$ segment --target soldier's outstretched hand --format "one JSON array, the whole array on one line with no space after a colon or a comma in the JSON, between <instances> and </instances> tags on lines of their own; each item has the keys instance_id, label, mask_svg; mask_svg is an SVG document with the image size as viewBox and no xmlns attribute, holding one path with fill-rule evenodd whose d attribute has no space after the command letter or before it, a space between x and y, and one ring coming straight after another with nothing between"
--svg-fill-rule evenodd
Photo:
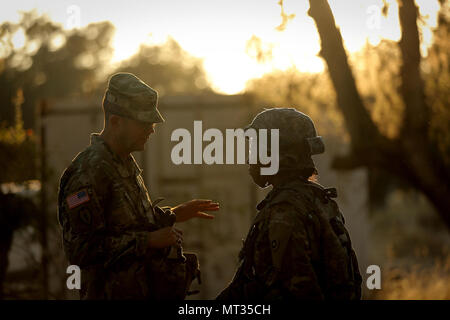
<instances>
[{"instance_id":1,"label":"soldier's outstretched hand","mask_svg":"<svg viewBox=\"0 0 450 320\"><path fill-rule=\"evenodd\" d=\"M219 203L213 202L212 200L198 199L194 199L187 202L181 204L171 209L176 215L176 222L183 222L193 218L213 219L214 216L203 211L219 211Z\"/></svg>"}]
</instances>

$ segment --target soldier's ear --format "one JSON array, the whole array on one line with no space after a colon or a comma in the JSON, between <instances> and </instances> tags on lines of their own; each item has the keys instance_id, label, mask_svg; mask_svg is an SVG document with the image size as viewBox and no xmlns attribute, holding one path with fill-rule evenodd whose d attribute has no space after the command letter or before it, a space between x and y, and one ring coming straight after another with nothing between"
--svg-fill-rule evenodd
<instances>
[{"instance_id":1,"label":"soldier's ear","mask_svg":"<svg viewBox=\"0 0 450 320\"><path fill-rule=\"evenodd\" d=\"M111 114L109 115L109 119L108 121L111 128L116 128L120 125L121 117L117 115L113 114Z\"/></svg>"}]
</instances>

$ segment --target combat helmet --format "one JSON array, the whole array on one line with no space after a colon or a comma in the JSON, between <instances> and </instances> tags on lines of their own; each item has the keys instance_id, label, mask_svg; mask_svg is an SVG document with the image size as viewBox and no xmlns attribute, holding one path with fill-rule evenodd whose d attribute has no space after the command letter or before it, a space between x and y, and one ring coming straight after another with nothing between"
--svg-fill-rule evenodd
<instances>
[{"instance_id":1,"label":"combat helmet","mask_svg":"<svg viewBox=\"0 0 450 320\"><path fill-rule=\"evenodd\" d=\"M317 172L311 156L317 154L322 154L325 150L324 144L321 136L318 136L312 119L307 115L293 108L269 108L257 114L252 121L246 128L263 129L279 129L279 151L280 171L300 171L306 169L312 169Z\"/></svg>"}]
</instances>

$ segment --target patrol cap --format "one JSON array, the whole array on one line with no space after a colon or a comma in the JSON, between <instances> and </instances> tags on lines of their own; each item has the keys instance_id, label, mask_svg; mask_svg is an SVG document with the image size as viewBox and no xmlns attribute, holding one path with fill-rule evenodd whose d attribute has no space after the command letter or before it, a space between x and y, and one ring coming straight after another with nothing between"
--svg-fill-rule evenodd
<instances>
[{"instance_id":1,"label":"patrol cap","mask_svg":"<svg viewBox=\"0 0 450 320\"><path fill-rule=\"evenodd\" d=\"M156 91L133 74L121 72L115 74L110 77L103 101L104 110L117 115L130 118L144 122L151 123L160 123L165 121L157 108L158 95Z\"/></svg>"}]
</instances>

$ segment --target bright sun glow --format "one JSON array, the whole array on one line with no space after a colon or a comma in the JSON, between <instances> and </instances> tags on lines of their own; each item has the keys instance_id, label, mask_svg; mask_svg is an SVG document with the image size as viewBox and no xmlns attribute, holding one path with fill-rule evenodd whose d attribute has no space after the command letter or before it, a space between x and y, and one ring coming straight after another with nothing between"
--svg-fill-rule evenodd
<instances>
[{"instance_id":1,"label":"bright sun glow","mask_svg":"<svg viewBox=\"0 0 450 320\"><path fill-rule=\"evenodd\" d=\"M93 22L108 20L117 28L113 44L114 50L113 63L127 58L137 51L141 43L160 44L170 36L180 43L183 49L195 56L203 59L205 68L213 88L220 92L230 94L241 92L249 79L257 77L274 70L284 70L294 67L303 72L320 72L325 68L321 58L317 56L320 49L319 37L313 20L307 14L309 5L307 0L284 0L284 11L288 14L296 14L295 18L288 22L286 29L282 33L274 29L281 23L280 8L277 0L257 1L216 1L196 0L185 2L175 0L138 2L130 1L130 5L125 8L119 3L101 0L93 2L88 0L70 1L63 0L58 2L46 1L39 2L38 12L48 14L52 19L69 27L74 20L72 6L77 7L81 27ZM361 49L368 42L376 45L382 39L399 40L398 8L396 0L389 0L389 13L387 17L381 16L382 0L359 0L351 1L329 0L336 22L342 33L346 48L351 53ZM246 53L246 43L253 36L258 37L266 47L272 47L272 59L259 63ZM438 0L417 0L421 13L425 18L428 27L436 27L436 13L439 8ZM36 5L35 1L23 0L0 13L0 21L18 21L18 10L30 10ZM432 41L430 28L424 28L422 52L426 55L426 49ZM20 46L23 42L23 35L18 34L14 41L15 45Z\"/></svg>"}]
</instances>

